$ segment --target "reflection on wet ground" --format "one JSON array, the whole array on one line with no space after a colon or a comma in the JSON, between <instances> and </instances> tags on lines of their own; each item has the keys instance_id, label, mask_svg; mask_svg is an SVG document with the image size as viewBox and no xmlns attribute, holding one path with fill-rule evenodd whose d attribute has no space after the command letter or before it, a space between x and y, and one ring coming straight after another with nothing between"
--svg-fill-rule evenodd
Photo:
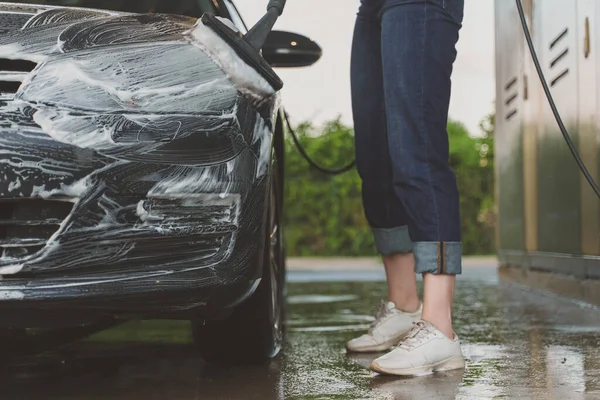
<instances>
[{"instance_id":1,"label":"reflection on wet ground","mask_svg":"<svg viewBox=\"0 0 600 400\"><path fill-rule=\"evenodd\" d=\"M5 399L336 399L591 399L600 398L600 311L550 296L531 293L521 288L498 284L494 270L485 268L461 280L457 288L455 314L457 332L463 341L468 364L467 370L411 379L401 379L379 376L366 369L375 355L346 355L343 344L369 325L372 313L385 293L385 284L378 279L345 282L339 278L342 271L337 272L337 279L327 279L330 274L313 272L292 273L288 291L289 303L288 341L282 354L268 365L249 367L208 367L197 356L192 345L188 323L153 321L132 323L100 333L88 339L36 357L19 357L2 363L0 398Z\"/></svg>"}]
</instances>

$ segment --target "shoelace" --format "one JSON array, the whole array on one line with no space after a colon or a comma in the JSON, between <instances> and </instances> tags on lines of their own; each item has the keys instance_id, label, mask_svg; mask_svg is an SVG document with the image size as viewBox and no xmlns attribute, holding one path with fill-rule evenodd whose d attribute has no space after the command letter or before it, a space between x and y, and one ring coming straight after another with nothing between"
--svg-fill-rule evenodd
<instances>
[{"instance_id":1,"label":"shoelace","mask_svg":"<svg viewBox=\"0 0 600 400\"><path fill-rule=\"evenodd\" d=\"M385 319L392 313L390 309L387 306L387 302L383 301L382 301L380 306L376 313L375 319L376 320L371 323L369 330L369 334L372 334L374 329Z\"/></svg>"},{"instance_id":2,"label":"shoelace","mask_svg":"<svg viewBox=\"0 0 600 400\"><path fill-rule=\"evenodd\" d=\"M430 331L428 326L422 321L413 322L414 327L404 340L400 343L398 347L401 347L408 350L412 349L416 345L423 339L424 339L431 335L432 332Z\"/></svg>"}]
</instances>

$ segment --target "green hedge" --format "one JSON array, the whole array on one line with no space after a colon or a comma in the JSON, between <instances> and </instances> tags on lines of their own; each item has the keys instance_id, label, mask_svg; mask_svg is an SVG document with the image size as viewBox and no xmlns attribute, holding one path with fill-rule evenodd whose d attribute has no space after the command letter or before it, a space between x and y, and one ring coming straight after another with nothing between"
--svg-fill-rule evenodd
<instances>
[{"instance_id":1,"label":"green hedge","mask_svg":"<svg viewBox=\"0 0 600 400\"><path fill-rule=\"evenodd\" d=\"M309 166L299 153L288 133L286 141L285 234L287 253L291 256L367 256L376 255L370 230L363 214L360 179L355 169L342 175L334 176L325 175ZM483 137L471 137L464 126L452 121L447 125L450 139L450 162L456 173L461 197L460 201L464 254L490 254L494 252L494 208L493 135L494 119L491 115L482 122ZM346 164L354 158L353 130L337 121L331 121L319 132L307 122L295 128L300 140L309 155L321 165L331 168L337 168Z\"/></svg>"}]
</instances>

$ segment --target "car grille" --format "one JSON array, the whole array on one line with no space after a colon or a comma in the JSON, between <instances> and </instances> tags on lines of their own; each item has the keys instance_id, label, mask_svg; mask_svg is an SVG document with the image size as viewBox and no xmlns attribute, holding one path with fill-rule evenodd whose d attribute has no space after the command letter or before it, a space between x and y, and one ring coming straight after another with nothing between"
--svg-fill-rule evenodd
<instances>
[{"instance_id":1,"label":"car grille","mask_svg":"<svg viewBox=\"0 0 600 400\"><path fill-rule=\"evenodd\" d=\"M26 199L18 199L14 200L0 200L0 248L1 252L0 261L18 260L32 255L41 250L53 234L57 232L63 222L72 211L74 203L70 201L60 200Z\"/></svg>"},{"instance_id":2,"label":"car grille","mask_svg":"<svg viewBox=\"0 0 600 400\"><path fill-rule=\"evenodd\" d=\"M0 59L0 98L6 99L14 97L19 88L29 73L38 65L34 62L23 60Z\"/></svg>"}]
</instances>

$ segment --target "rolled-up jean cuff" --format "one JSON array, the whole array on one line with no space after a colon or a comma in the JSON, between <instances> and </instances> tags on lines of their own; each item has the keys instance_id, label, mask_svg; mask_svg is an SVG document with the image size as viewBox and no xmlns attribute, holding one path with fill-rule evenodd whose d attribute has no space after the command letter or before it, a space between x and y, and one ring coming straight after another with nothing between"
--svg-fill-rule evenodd
<instances>
[{"instance_id":1,"label":"rolled-up jean cuff","mask_svg":"<svg viewBox=\"0 0 600 400\"><path fill-rule=\"evenodd\" d=\"M429 273L439 275L458 275L462 273L462 247L461 242L414 242L413 249L415 260L415 268L416 272L422 274Z\"/></svg>"},{"instance_id":2,"label":"rolled-up jean cuff","mask_svg":"<svg viewBox=\"0 0 600 400\"><path fill-rule=\"evenodd\" d=\"M400 226L402 227L390 228L374 228L372 229L377 250L381 255L389 255L401 253L410 253L413 248L413 244L409 234L408 227L406 226Z\"/></svg>"}]
</instances>

